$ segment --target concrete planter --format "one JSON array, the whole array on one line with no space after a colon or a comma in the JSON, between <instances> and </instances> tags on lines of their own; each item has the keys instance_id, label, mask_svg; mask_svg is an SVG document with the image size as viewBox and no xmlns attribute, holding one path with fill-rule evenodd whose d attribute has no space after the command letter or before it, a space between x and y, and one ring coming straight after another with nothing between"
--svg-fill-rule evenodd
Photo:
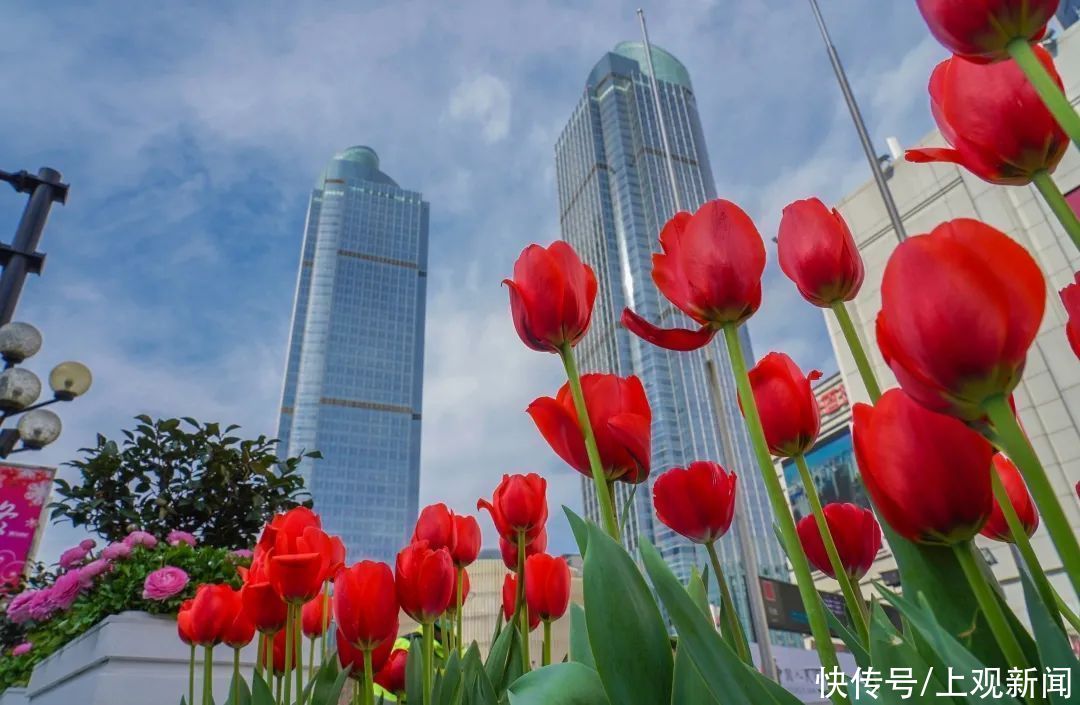
<instances>
[{"instance_id":1,"label":"concrete planter","mask_svg":"<svg viewBox=\"0 0 1080 705\"><path fill-rule=\"evenodd\" d=\"M0 696L1 705L174 705L187 695L190 648L177 639L175 619L138 612L125 612L106 619L41 662L34 668L29 685L20 695L19 689L10 689ZM219 647L214 650L214 693L217 703L226 700L232 672L232 648ZM254 644L241 651L241 667L250 674L256 651ZM196 700L201 692L201 648L197 657Z\"/></svg>"}]
</instances>

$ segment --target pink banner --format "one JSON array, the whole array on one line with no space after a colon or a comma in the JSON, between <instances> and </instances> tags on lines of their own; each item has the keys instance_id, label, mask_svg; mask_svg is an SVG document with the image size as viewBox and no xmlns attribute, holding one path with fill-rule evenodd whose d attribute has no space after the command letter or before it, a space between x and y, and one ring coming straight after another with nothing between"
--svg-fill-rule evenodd
<instances>
[{"instance_id":1,"label":"pink banner","mask_svg":"<svg viewBox=\"0 0 1080 705\"><path fill-rule=\"evenodd\" d=\"M48 501L55 468L34 467L0 464L0 588L18 581L25 564L34 549L38 533L41 529L43 510Z\"/></svg>"}]
</instances>

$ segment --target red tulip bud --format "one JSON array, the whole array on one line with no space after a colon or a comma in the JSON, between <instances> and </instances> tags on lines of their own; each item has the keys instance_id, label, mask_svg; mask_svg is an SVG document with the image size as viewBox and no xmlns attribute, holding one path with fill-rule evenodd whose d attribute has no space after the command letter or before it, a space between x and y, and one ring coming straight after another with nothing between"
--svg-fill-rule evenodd
<instances>
[{"instance_id":1,"label":"red tulip bud","mask_svg":"<svg viewBox=\"0 0 1080 705\"><path fill-rule=\"evenodd\" d=\"M383 688L392 693L400 693L405 690L406 667L408 655L408 651L401 649L394 649L383 666L374 677L374 681Z\"/></svg>"},{"instance_id":2,"label":"red tulip bud","mask_svg":"<svg viewBox=\"0 0 1080 705\"><path fill-rule=\"evenodd\" d=\"M1060 291L1060 297L1065 308L1068 319L1066 325L1066 336L1075 355L1080 359L1080 271L1075 276L1075 283L1068 285Z\"/></svg>"},{"instance_id":3,"label":"red tulip bud","mask_svg":"<svg viewBox=\"0 0 1080 705\"><path fill-rule=\"evenodd\" d=\"M1034 534L1039 524L1039 515L1032 498L1018 469L1007 457L999 453L993 457L993 472L996 472L1025 531L1029 537ZM1007 524L1001 507L995 498L990 516L980 533L991 539L1015 544L1015 540Z\"/></svg>"},{"instance_id":4,"label":"red tulip bud","mask_svg":"<svg viewBox=\"0 0 1080 705\"><path fill-rule=\"evenodd\" d=\"M557 352L563 344L575 345L588 330L597 290L597 282L593 270L583 263L570 245L562 241L557 241L546 249L538 245L531 245L524 250L515 263L513 279L503 280L510 293L511 312L518 335L527 346L538 351Z\"/></svg>"},{"instance_id":5,"label":"red tulip bud","mask_svg":"<svg viewBox=\"0 0 1080 705\"><path fill-rule=\"evenodd\" d=\"M777 239L779 265L784 274L795 283L804 299L819 307L828 307L837 302L853 300L860 289L864 276L864 267L860 254L846 222L835 209L829 210L817 197L793 202L784 208Z\"/></svg>"},{"instance_id":6,"label":"red tulip bud","mask_svg":"<svg viewBox=\"0 0 1080 705\"><path fill-rule=\"evenodd\" d=\"M535 473L528 474L505 475L496 489L491 502L482 499L478 501L477 508L489 510L499 535L513 541L518 532L525 532L530 538L539 533L547 519L548 511L546 496L547 481Z\"/></svg>"},{"instance_id":7,"label":"red tulip bud","mask_svg":"<svg viewBox=\"0 0 1080 705\"><path fill-rule=\"evenodd\" d=\"M518 568L518 550L516 540L508 540L500 536L499 543L501 555L505 565L510 570L516 572ZM548 537L546 529L542 529L537 535L526 543L525 555L526 559L530 556L547 551Z\"/></svg>"},{"instance_id":8,"label":"red tulip bud","mask_svg":"<svg viewBox=\"0 0 1080 705\"><path fill-rule=\"evenodd\" d=\"M339 572L335 580L333 597L334 617L340 634L344 635L348 642L359 649L370 649L396 633L398 628L398 605L393 574L387 564L368 561L363 561Z\"/></svg>"},{"instance_id":9,"label":"red tulip bud","mask_svg":"<svg viewBox=\"0 0 1080 705\"><path fill-rule=\"evenodd\" d=\"M413 542L422 540L428 542L430 548L434 550L445 547L452 549L455 542L453 515L445 503L436 503L423 508L418 518L412 539Z\"/></svg>"},{"instance_id":10,"label":"red tulip bud","mask_svg":"<svg viewBox=\"0 0 1080 705\"><path fill-rule=\"evenodd\" d=\"M1060 0L917 0L917 5L934 37L953 53L981 62L999 61L1008 58L1007 46L1012 39L1023 39L1030 42L1039 40L1045 35L1047 23L1051 20Z\"/></svg>"},{"instance_id":11,"label":"red tulip bud","mask_svg":"<svg viewBox=\"0 0 1080 705\"><path fill-rule=\"evenodd\" d=\"M348 669L349 677L358 681L363 679L365 667L362 649L357 648L350 644L339 629L337 636L338 658L342 669ZM372 671L377 672L385 666L392 651L396 638L396 634L390 636L376 645L372 651Z\"/></svg>"},{"instance_id":12,"label":"red tulip bud","mask_svg":"<svg viewBox=\"0 0 1080 705\"><path fill-rule=\"evenodd\" d=\"M545 554L536 554L526 559L525 574L525 587L526 601L531 615L535 613L541 620L547 621L556 620L563 616L569 604L571 580L569 567L564 557L555 557Z\"/></svg>"},{"instance_id":13,"label":"red tulip bud","mask_svg":"<svg viewBox=\"0 0 1080 705\"><path fill-rule=\"evenodd\" d=\"M310 638L315 638L322 635L328 626L327 621L324 617L324 596L320 594L303 605L301 613L302 628L304 635Z\"/></svg>"},{"instance_id":14,"label":"red tulip bud","mask_svg":"<svg viewBox=\"0 0 1080 705\"><path fill-rule=\"evenodd\" d=\"M810 384L821 377L821 373L815 370L804 376L800 369L786 354L773 352L766 355L749 372L750 382L769 449L774 455L789 457L804 453L814 445L820 428L820 414L816 398Z\"/></svg>"},{"instance_id":15,"label":"red tulip bud","mask_svg":"<svg viewBox=\"0 0 1080 705\"><path fill-rule=\"evenodd\" d=\"M447 609L454 594L456 575L449 551L444 548L432 550L425 541L419 541L404 548L397 556L395 575L398 600L402 610L416 621L426 625L432 623Z\"/></svg>"},{"instance_id":16,"label":"red tulip bud","mask_svg":"<svg viewBox=\"0 0 1080 705\"><path fill-rule=\"evenodd\" d=\"M455 567L463 568L474 563L480 552L482 539L480 527L476 518L472 516L454 514L453 518L455 539L451 552Z\"/></svg>"},{"instance_id":17,"label":"red tulip bud","mask_svg":"<svg viewBox=\"0 0 1080 705\"><path fill-rule=\"evenodd\" d=\"M514 574L507 574L504 579L502 592L503 614L504 618L508 624L514 619L516 607L517 593L517 582ZM528 611L529 627L529 631L534 630L540 623L540 616L530 609L525 604Z\"/></svg>"},{"instance_id":18,"label":"red tulip bud","mask_svg":"<svg viewBox=\"0 0 1080 705\"><path fill-rule=\"evenodd\" d=\"M863 577L871 566L882 544L882 535L880 527L871 511L850 503L830 503L823 508L823 513L836 547L840 562L848 576L857 581ZM814 567L831 577L836 577L814 515L807 515L798 522L797 529L800 540L807 557Z\"/></svg>"},{"instance_id":19,"label":"red tulip bud","mask_svg":"<svg viewBox=\"0 0 1080 705\"><path fill-rule=\"evenodd\" d=\"M735 509L737 476L733 473L728 473L719 463L698 461L690 464L686 469L674 468L660 475L654 483L653 492L654 507L659 520L677 533L696 543L707 544L714 542L729 531Z\"/></svg>"}]
</instances>

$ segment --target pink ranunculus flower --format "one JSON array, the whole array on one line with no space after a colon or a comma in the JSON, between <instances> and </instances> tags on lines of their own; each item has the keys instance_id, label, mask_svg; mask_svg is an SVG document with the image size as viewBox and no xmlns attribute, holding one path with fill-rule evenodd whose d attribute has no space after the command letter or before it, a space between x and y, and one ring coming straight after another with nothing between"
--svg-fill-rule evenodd
<instances>
[{"instance_id":1,"label":"pink ranunculus flower","mask_svg":"<svg viewBox=\"0 0 1080 705\"><path fill-rule=\"evenodd\" d=\"M70 572L62 575L56 579L51 589L50 600L51 604L59 611L65 611L69 609L75 601L83 589L79 573L77 572Z\"/></svg>"},{"instance_id":2,"label":"pink ranunculus flower","mask_svg":"<svg viewBox=\"0 0 1080 705\"><path fill-rule=\"evenodd\" d=\"M116 542L104 548L101 554L101 558L111 561L130 556L132 549L128 544L121 542Z\"/></svg>"},{"instance_id":3,"label":"pink ranunculus flower","mask_svg":"<svg viewBox=\"0 0 1080 705\"><path fill-rule=\"evenodd\" d=\"M237 558L249 560L253 558L253 551L249 549L239 549L231 551L231 555Z\"/></svg>"},{"instance_id":4,"label":"pink ranunculus flower","mask_svg":"<svg viewBox=\"0 0 1080 705\"><path fill-rule=\"evenodd\" d=\"M190 533L178 530L171 530L167 536L166 540L169 545L173 546L177 546L181 544L186 544L192 547L195 547L197 543L195 536Z\"/></svg>"},{"instance_id":5,"label":"pink ranunculus flower","mask_svg":"<svg viewBox=\"0 0 1080 705\"><path fill-rule=\"evenodd\" d=\"M142 595L144 599L153 600L166 600L182 592L189 582L189 577L186 572L179 568L171 566L166 566L149 574L145 581Z\"/></svg>"},{"instance_id":6,"label":"pink ranunculus flower","mask_svg":"<svg viewBox=\"0 0 1080 705\"><path fill-rule=\"evenodd\" d=\"M83 548L81 544L66 550L61 554L58 562L61 569L67 571L83 563L89 554L89 550Z\"/></svg>"},{"instance_id":7,"label":"pink ranunculus flower","mask_svg":"<svg viewBox=\"0 0 1080 705\"><path fill-rule=\"evenodd\" d=\"M51 588L38 590L33 592L26 607L29 619L40 622L49 619L56 610L51 594Z\"/></svg>"},{"instance_id":8,"label":"pink ranunculus flower","mask_svg":"<svg viewBox=\"0 0 1080 705\"><path fill-rule=\"evenodd\" d=\"M111 562L106 559L98 559L85 565L79 569L80 584L83 589L89 589L97 578L103 574L111 570L112 566Z\"/></svg>"},{"instance_id":9,"label":"pink ranunculus flower","mask_svg":"<svg viewBox=\"0 0 1080 705\"><path fill-rule=\"evenodd\" d=\"M6 608L5 613L10 622L17 624L21 624L27 621L31 618L29 608L37 591L33 590L25 590L11 599Z\"/></svg>"},{"instance_id":10,"label":"pink ranunculus flower","mask_svg":"<svg viewBox=\"0 0 1080 705\"><path fill-rule=\"evenodd\" d=\"M80 542L79 547L85 550L85 551L89 551L96 547L97 543L94 539L85 539Z\"/></svg>"},{"instance_id":11,"label":"pink ranunculus flower","mask_svg":"<svg viewBox=\"0 0 1080 705\"><path fill-rule=\"evenodd\" d=\"M19 644L13 647L11 654L16 657L21 656L28 653L32 650L33 646L32 642L27 641Z\"/></svg>"},{"instance_id":12,"label":"pink ranunculus flower","mask_svg":"<svg viewBox=\"0 0 1080 705\"><path fill-rule=\"evenodd\" d=\"M135 530L131 532L124 540L125 544L132 548L139 546L150 548L155 548L158 542L154 536L144 531Z\"/></svg>"}]
</instances>

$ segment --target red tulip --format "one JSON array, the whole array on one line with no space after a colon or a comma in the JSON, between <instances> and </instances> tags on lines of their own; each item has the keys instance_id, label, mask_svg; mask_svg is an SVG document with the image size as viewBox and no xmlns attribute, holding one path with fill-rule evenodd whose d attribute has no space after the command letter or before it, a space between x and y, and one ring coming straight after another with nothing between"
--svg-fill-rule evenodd
<instances>
[{"instance_id":1,"label":"red tulip","mask_svg":"<svg viewBox=\"0 0 1080 705\"><path fill-rule=\"evenodd\" d=\"M793 202L784 208L777 239L779 265L784 274L795 283L804 299L819 307L828 307L837 302L853 300L860 289L864 276L864 266L858 249L846 223L838 211L828 209L817 197Z\"/></svg>"},{"instance_id":2,"label":"red tulip","mask_svg":"<svg viewBox=\"0 0 1080 705\"><path fill-rule=\"evenodd\" d=\"M571 579L569 567L564 557L555 557L545 554L537 554L527 558L525 570L525 590L526 600L530 614L535 613L541 620L548 621L556 620L563 616L569 606Z\"/></svg>"},{"instance_id":3,"label":"red tulip","mask_svg":"<svg viewBox=\"0 0 1080 705\"><path fill-rule=\"evenodd\" d=\"M776 456L792 457L806 452L815 444L820 427L820 414L818 405L810 384L821 377L821 373L815 369L805 376L787 354L773 352L764 356L748 373L754 398L757 405L769 450Z\"/></svg>"},{"instance_id":4,"label":"red tulip","mask_svg":"<svg viewBox=\"0 0 1080 705\"><path fill-rule=\"evenodd\" d=\"M651 447L651 410L642 384L636 376L622 378L612 374L586 374L581 377L582 391L606 478L635 484L645 481L649 475ZM563 384L555 398L541 397L531 403L527 411L550 446L561 458L579 472L591 478L592 473L585 446L584 438L568 384Z\"/></svg>"},{"instance_id":5,"label":"red tulip","mask_svg":"<svg viewBox=\"0 0 1080 705\"><path fill-rule=\"evenodd\" d=\"M183 626L191 643L200 646L212 646L222 642L227 630L231 625L238 610L237 597L232 588L226 584L204 585L199 586L188 610Z\"/></svg>"},{"instance_id":6,"label":"red tulip","mask_svg":"<svg viewBox=\"0 0 1080 705\"><path fill-rule=\"evenodd\" d=\"M929 86L932 111L939 128L951 148L927 148L907 150L907 160L915 162L947 162L959 164L988 182L1005 185L1027 185L1039 171L1053 172L1069 145L1069 140L1018 65L1013 60L987 65L977 64L962 58L953 57L938 65L932 74ZM1037 55L1060 86L1061 81L1056 72L1050 55L1040 47L1034 47Z\"/></svg>"},{"instance_id":7,"label":"red tulip","mask_svg":"<svg viewBox=\"0 0 1080 705\"><path fill-rule=\"evenodd\" d=\"M708 343L725 324L743 322L756 311L761 301L761 279L765 265L765 249L759 233L749 216L733 203L719 199L704 203L693 216L684 212L677 213L664 227L659 238L663 253L653 254L653 280L667 299L701 326L698 330L658 328L628 308L623 311L622 322L627 329L650 343L668 349L685 351L699 348Z\"/></svg>"},{"instance_id":8,"label":"red tulip","mask_svg":"<svg viewBox=\"0 0 1080 705\"><path fill-rule=\"evenodd\" d=\"M271 634L285 628L287 616L287 606L273 587L265 573L264 560L253 560L252 566L248 571L241 589L241 600L243 608L258 631L264 634Z\"/></svg>"},{"instance_id":9,"label":"red tulip","mask_svg":"<svg viewBox=\"0 0 1080 705\"><path fill-rule=\"evenodd\" d=\"M423 508L417 520L412 540L414 542L422 540L427 542L433 550L445 547L452 550L455 542L453 514L444 503L436 503Z\"/></svg>"},{"instance_id":10,"label":"red tulip","mask_svg":"<svg viewBox=\"0 0 1080 705\"><path fill-rule=\"evenodd\" d=\"M848 576L857 581L867 573L881 547L882 537L880 526L871 511L850 503L832 503L823 507L823 513L835 545L840 562ZM836 578L814 516L808 514L798 522L797 529L801 544L810 562L819 570L831 577Z\"/></svg>"},{"instance_id":11,"label":"red tulip","mask_svg":"<svg viewBox=\"0 0 1080 705\"><path fill-rule=\"evenodd\" d=\"M324 612L324 595L320 594L303 605L301 612L302 631L306 637L315 638L321 636L326 630L328 625Z\"/></svg>"},{"instance_id":12,"label":"red tulip","mask_svg":"<svg viewBox=\"0 0 1080 705\"><path fill-rule=\"evenodd\" d=\"M547 248L533 244L524 249L515 263L513 279L503 280L510 292L511 311L518 335L527 346L537 351L558 352L563 345L574 346L586 332L589 326L597 290L597 281L592 268L583 263L570 245L562 241L557 241Z\"/></svg>"},{"instance_id":13,"label":"red tulip","mask_svg":"<svg viewBox=\"0 0 1080 705\"><path fill-rule=\"evenodd\" d=\"M273 659L272 668L275 675L282 675L285 671L285 648L288 638L287 633L283 630L271 636L272 657ZM295 661L292 666L295 668Z\"/></svg>"},{"instance_id":14,"label":"red tulip","mask_svg":"<svg viewBox=\"0 0 1080 705\"><path fill-rule=\"evenodd\" d=\"M999 453L993 457L993 471L997 473L1021 524L1030 538L1039 526L1039 515L1020 472L1007 457ZM991 515L980 532L984 536L994 540L1011 543L1016 543L1007 524L1001 507L994 497Z\"/></svg>"},{"instance_id":15,"label":"red tulip","mask_svg":"<svg viewBox=\"0 0 1080 705\"><path fill-rule=\"evenodd\" d=\"M696 543L709 544L726 534L731 525L736 504L737 475L733 472L729 473L717 462L698 461L690 464L686 469L674 468L658 476L653 487L653 501L658 520L674 531Z\"/></svg>"},{"instance_id":16,"label":"red tulip","mask_svg":"<svg viewBox=\"0 0 1080 705\"><path fill-rule=\"evenodd\" d=\"M469 575L466 569L462 569L462 588L460 601L463 606L468 598L471 587ZM454 595L447 609L448 612L456 614L458 598L457 582L455 578Z\"/></svg>"},{"instance_id":17,"label":"red tulip","mask_svg":"<svg viewBox=\"0 0 1080 705\"><path fill-rule=\"evenodd\" d=\"M518 567L518 552L516 540L509 540L504 537L500 537L499 542L501 555L505 565L510 570L516 572ZM526 544L525 553L526 559L534 554L546 552L548 539L546 529L542 529L539 533Z\"/></svg>"},{"instance_id":18,"label":"red tulip","mask_svg":"<svg viewBox=\"0 0 1080 705\"><path fill-rule=\"evenodd\" d=\"M326 573L324 576L324 582L332 581L336 577L337 573L345 567L345 563L347 551L343 541L339 536L330 536L330 557Z\"/></svg>"},{"instance_id":19,"label":"red tulip","mask_svg":"<svg viewBox=\"0 0 1080 705\"><path fill-rule=\"evenodd\" d=\"M192 645L191 626L191 610L194 600L189 598L181 603L177 616L177 629L179 638L185 645Z\"/></svg>"},{"instance_id":20,"label":"red tulip","mask_svg":"<svg viewBox=\"0 0 1080 705\"><path fill-rule=\"evenodd\" d=\"M340 572L335 580L333 597L334 615L340 633L344 634L349 643L360 649L370 649L398 631L398 605L393 574L387 564L369 561L362 561Z\"/></svg>"},{"instance_id":21,"label":"red tulip","mask_svg":"<svg viewBox=\"0 0 1080 705\"><path fill-rule=\"evenodd\" d=\"M406 667L408 655L408 651L404 649L394 649L383 666L374 677L374 681L383 688L392 693L400 693L405 690Z\"/></svg>"},{"instance_id":22,"label":"red tulip","mask_svg":"<svg viewBox=\"0 0 1080 705\"><path fill-rule=\"evenodd\" d=\"M480 525L474 516L454 514L452 518L454 526L454 534L455 540L451 552L454 563L457 568L463 568L474 563L479 554L482 542Z\"/></svg>"},{"instance_id":23,"label":"red tulip","mask_svg":"<svg viewBox=\"0 0 1080 705\"><path fill-rule=\"evenodd\" d=\"M487 509L491 515L499 535L514 540L518 531L525 532L531 539L541 530L547 519L548 511L546 496L546 480L535 473L528 474L505 475L495 491L491 503L483 499L477 501L477 509Z\"/></svg>"},{"instance_id":24,"label":"red tulip","mask_svg":"<svg viewBox=\"0 0 1080 705\"><path fill-rule=\"evenodd\" d=\"M365 668L363 650L349 643L340 630L337 630L337 638L338 658L342 669L348 669L350 678L362 680ZM372 670L377 673L386 663L391 654L396 638L396 634L388 637L374 646L372 652Z\"/></svg>"},{"instance_id":25,"label":"red tulip","mask_svg":"<svg viewBox=\"0 0 1080 705\"><path fill-rule=\"evenodd\" d=\"M398 600L402 610L416 621L425 624L432 623L447 609L454 594L456 575L449 551L444 548L432 550L425 541L418 541L404 548L397 556L395 578Z\"/></svg>"},{"instance_id":26,"label":"red tulip","mask_svg":"<svg viewBox=\"0 0 1080 705\"><path fill-rule=\"evenodd\" d=\"M516 608L517 592L517 582L514 574L507 574L504 578L502 593L503 615L508 625L514 618ZM533 631L540 623L540 616L526 606L528 612L529 626L529 632Z\"/></svg>"},{"instance_id":27,"label":"red tulip","mask_svg":"<svg viewBox=\"0 0 1080 705\"><path fill-rule=\"evenodd\" d=\"M984 438L955 418L929 411L900 390L892 389L885 393L874 406L856 404L853 410L854 422L853 433L856 456L866 490L883 518L902 536L914 542L947 545L970 539L980 530L991 513L992 501L990 470L993 448Z\"/></svg>"},{"instance_id":28,"label":"red tulip","mask_svg":"<svg viewBox=\"0 0 1080 705\"><path fill-rule=\"evenodd\" d=\"M1060 296L1066 311L1068 318L1066 325L1066 332L1067 338L1076 356L1080 359L1080 271L1075 276L1074 283L1067 286L1060 291Z\"/></svg>"},{"instance_id":29,"label":"red tulip","mask_svg":"<svg viewBox=\"0 0 1080 705\"><path fill-rule=\"evenodd\" d=\"M917 0L917 4L934 37L953 53L981 63L999 61L1008 57L1006 48L1010 41L1020 38L1030 42L1039 40L1045 35L1046 26L1058 7L1059 0Z\"/></svg>"},{"instance_id":30,"label":"red tulip","mask_svg":"<svg viewBox=\"0 0 1080 705\"><path fill-rule=\"evenodd\" d=\"M252 641L256 632L255 626L243 607L241 591L232 589L231 610L232 608L231 619L223 632L221 641L228 646L235 649L243 648Z\"/></svg>"},{"instance_id":31,"label":"red tulip","mask_svg":"<svg viewBox=\"0 0 1080 705\"><path fill-rule=\"evenodd\" d=\"M877 341L883 356L907 394L929 408L973 421L983 418L982 404L996 397L1008 396L1020 380L1028 348L1032 344L1042 319L1046 300L1045 283L1038 265L1025 249L1000 231L975 220L957 219L938 226L928 235L915 236L897 246L886 266L882 286L882 307L877 319Z\"/></svg>"},{"instance_id":32,"label":"red tulip","mask_svg":"<svg viewBox=\"0 0 1080 705\"><path fill-rule=\"evenodd\" d=\"M303 604L319 593L337 552L331 539L321 528L321 521L316 513L305 507L297 507L283 514L275 516L264 530L256 549L268 558L267 572L269 581L284 601L293 604Z\"/></svg>"}]
</instances>

